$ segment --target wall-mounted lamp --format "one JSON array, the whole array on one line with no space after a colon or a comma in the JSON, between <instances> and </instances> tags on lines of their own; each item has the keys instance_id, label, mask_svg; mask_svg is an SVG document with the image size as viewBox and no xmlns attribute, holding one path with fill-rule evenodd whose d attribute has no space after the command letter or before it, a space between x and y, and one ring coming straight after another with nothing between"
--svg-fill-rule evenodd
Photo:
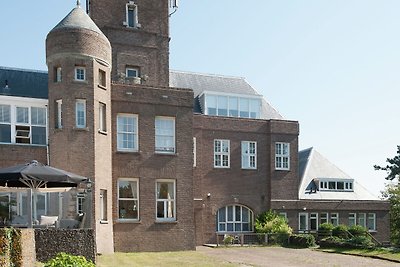
<instances>
[{"instance_id":1,"label":"wall-mounted lamp","mask_svg":"<svg viewBox=\"0 0 400 267\"><path fill-rule=\"evenodd\" d=\"M208 199L211 195L211 193L208 193L207 195Z\"/></svg>"}]
</instances>

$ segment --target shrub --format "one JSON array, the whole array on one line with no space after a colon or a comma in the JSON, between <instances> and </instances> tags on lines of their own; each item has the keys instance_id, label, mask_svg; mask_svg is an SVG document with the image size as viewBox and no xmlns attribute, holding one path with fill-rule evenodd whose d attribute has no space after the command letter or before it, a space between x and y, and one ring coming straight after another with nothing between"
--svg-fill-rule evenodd
<instances>
[{"instance_id":1,"label":"shrub","mask_svg":"<svg viewBox=\"0 0 400 267\"><path fill-rule=\"evenodd\" d=\"M336 227L333 224L329 223L324 223L318 226L320 227L318 229L320 230L327 231L331 231Z\"/></svg>"},{"instance_id":2,"label":"shrub","mask_svg":"<svg viewBox=\"0 0 400 267\"><path fill-rule=\"evenodd\" d=\"M299 234L295 235L291 235L289 239L289 244L293 246L302 247L306 248L307 247L312 247L316 245L314 236L310 234Z\"/></svg>"},{"instance_id":3,"label":"shrub","mask_svg":"<svg viewBox=\"0 0 400 267\"><path fill-rule=\"evenodd\" d=\"M229 245L233 243L234 239L234 237L230 235L227 235L225 236L223 241L225 245Z\"/></svg>"},{"instance_id":4,"label":"shrub","mask_svg":"<svg viewBox=\"0 0 400 267\"><path fill-rule=\"evenodd\" d=\"M348 227L345 225L339 225L335 227L334 227L332 231L332 235L338 237L346 239L348 238Z\"/></svg>"},{"instance_id":5,"label":"shrub","mask_svg":"<svg viewBox=\"0 0 400 267\"><path fill-rule=\"evenodd\" d=\"M373 247L374 245L374 244L369 236L354 236L353 238L346 240L346 244L347 243L351 245L359 246L364 247Z\"/></svg>"},{"instance_id":6,"label":"shrub","mask_svg":"<svg viewBox=\"0 0 400 267\"><path fill-rule=\"evenodd\" d=\"M332 236L324 238L319 241L319 244L321 248L334 247L342 247L344 243L344 240L342 238L335 236Z\"/></svg>"},{"instance_id":7,"label":"shrub","mask_svg":"<svg viewBox=\"0 0 400 267\"><path fill-rule=\"evenodd\" d=\"M362 226L358 225L354 225L349 228L349 232L354 236L365 236L367 232L367 229Z\"/></svg>"},{"instance_id":8,"label":"shrub","mask_svg":"<svg viewBox=\"0 0 400 267\"><path fill-rule=\"evenodd\" d=\"M258 215L255 222L255 232L260 233L269 234L269 239L271 243L275 243L283 245L287 243L287 239L292 233L292 229L287 223L286 219L275 212L270 210L270 211L265 212Z\"/></svg>"},{"instance_id":9,"label":"shrub","mask_svg":"<svg viewBox=\"0 0 400 267\"><path fill-rule=\"evenodd\" d=\"M95 267L95 266L91 261L87 261L84 256L75 256L65 253L58 253L56 257L48 261L44 264L44 267L62 267L66 266L77 267Z\"/></svg>"}]
</instances>

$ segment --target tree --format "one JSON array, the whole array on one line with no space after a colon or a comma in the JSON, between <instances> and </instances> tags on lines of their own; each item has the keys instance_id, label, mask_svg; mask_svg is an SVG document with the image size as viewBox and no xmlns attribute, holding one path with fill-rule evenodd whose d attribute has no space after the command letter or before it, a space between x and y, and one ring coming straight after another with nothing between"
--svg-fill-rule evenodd
<instances>
[{"instance_id":1,"label":"tree","mask_svg":"<svg viewBox=\"0 0 400 267\"><path fill-rule=\"evenodd\" d=\"M383 170L387 172L387 177L384 179L390 180L399 179L400 171L400 145L398 145L397 148L397 154L395 157L386 159L387 165L383 167L382 166L374 165L375 170Z\"/></svg>"}]
</instances>

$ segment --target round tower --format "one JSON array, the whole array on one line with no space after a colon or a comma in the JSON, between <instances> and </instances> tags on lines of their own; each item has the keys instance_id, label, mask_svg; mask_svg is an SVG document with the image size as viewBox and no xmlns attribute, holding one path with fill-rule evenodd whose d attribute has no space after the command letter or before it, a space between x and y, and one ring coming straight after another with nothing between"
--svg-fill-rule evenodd
<instances>
[{"instance_id":1,"label":"round tower","mask_svg":"<svg viewBox=\"0 0 400 267\"><path fill-rule=\"evenodd\" d=\"M46 40L46 59L49 77L48 83L49 117L49 161L51 165L60 168L88 177L93 181L92 192L86 195L86 202L91 203L91 208L86 217L89 222L86 226L95 229L97 248L97 253L106 253L113 252L112 215L111 201L112 197L111 122L111 49L110 43L106 37L80 6L78 1L76 7L48 33ZM63 216L72 216L77 212L73 207L74 197L69 198L70 203L63 203Z\"/></svg>"}]
</instances>

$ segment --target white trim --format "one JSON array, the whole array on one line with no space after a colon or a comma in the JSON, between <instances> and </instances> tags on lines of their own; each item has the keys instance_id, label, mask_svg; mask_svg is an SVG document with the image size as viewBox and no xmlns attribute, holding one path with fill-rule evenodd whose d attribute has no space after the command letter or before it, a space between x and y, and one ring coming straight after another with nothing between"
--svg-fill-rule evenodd
<instances>
[{"instance_id":1,"label":"white trim","mask_svg":"<svg viewBox=\"0 0 400 267\"><path fill-rule=\"evenodd\" d=\"M241 168L244 169L248 169L253 170L257 169L257 142L255 141L241 141ZM251 153L250 150L250 144L251 144L254 143L254 153ZM244 158L248 158L247 159L248 166L244 166ZM252 168L251 163L251 157L254 157L254 165ZM245 144L247 147L247 151L244 151L243 148Z\"/></svg>"},{"instance_id":2,"label":"white trim","mask_svg":"<svg viewBox=\"0 0 400 267\"><path fill-rule=\"evenodd\" d=\"M213 156L214 168L230 168L230 140L222 139L214 139L213 144L213 152L214 150ZM228 144L227 145L228 151L226 152L222 151L222 148L224 143ZM216 151L216 142L220 142L220 151ZM220 165L216 165L216 156L220 156L220 161L219 159ZM224 156L227 156L227 164L225 167L224 164Z\"/></svg>"},{"instance_id":3,"label":"white trim","mask_svg":"<svg viewBox=\"0 0 400 267\"><path fill-rule=\"evenodd\" d=\"M230 93L220 92L205 90L207 91L202 91L202 93L198 96L201 97L204 95L208 95L221 96L228 96L244 98L258 99L262 100L263 99L263 95L254 95L244 94Z\"/></svg>"},{"instance_id":4,"label":"white trim","mask_svg":"<svg viewBox=\"0 0 400 267\"><path fill-rule=\"evenodd\" d=\"M275 170L286 170L284 171L290 170L290 160L291 154L290 147L290 143L284 142L275 142L274 149L274 160ZM277 145L281 146L281 153L278 153L277 149ZM287 159L287 167L283 167L284 165L283 159ZM287 154L283 153L284 147L285 146L287 146ZM278 164L277 160L278 158L281 159L280 166L277 166Z\"/></svg>"}]
</instances>

